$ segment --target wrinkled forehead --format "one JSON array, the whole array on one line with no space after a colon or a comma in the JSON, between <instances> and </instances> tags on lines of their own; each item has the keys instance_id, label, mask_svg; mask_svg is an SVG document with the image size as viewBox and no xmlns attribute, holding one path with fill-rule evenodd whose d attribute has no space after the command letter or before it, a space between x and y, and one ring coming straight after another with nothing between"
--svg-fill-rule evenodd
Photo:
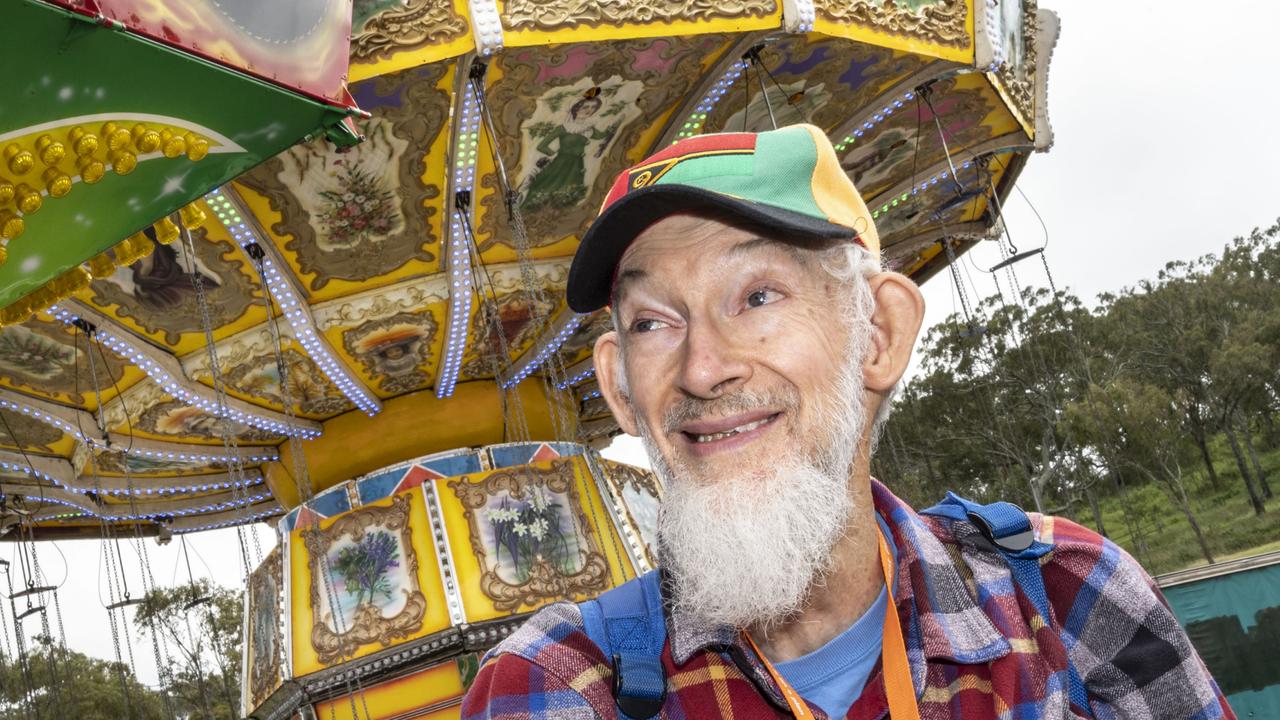
<instances>
[{"instance_id":1,"label":"wrinkled forehead","mask_svg":"<svg viewBox=\"0 0 1280 720\"><path fill-rule=\"evenodd\" d=\"M773 253L786 257L807 268L817 269L819 253L835 244L852 241L804 241L781 236L776 230L755 224L727 213L688 213L673 214L656 222L637 236L624 253L616 268L611 292L612 304L616 306L627 286L660 273L675 276L664 280L677 280L691 275L699 263L713 262L718 267L727 267L761 253Z\"/></svg>"}]
</instances>

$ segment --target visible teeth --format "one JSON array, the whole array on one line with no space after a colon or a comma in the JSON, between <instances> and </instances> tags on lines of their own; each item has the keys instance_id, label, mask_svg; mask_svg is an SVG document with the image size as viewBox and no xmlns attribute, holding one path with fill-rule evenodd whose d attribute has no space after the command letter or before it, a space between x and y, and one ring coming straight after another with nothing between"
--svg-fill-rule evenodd
<instances>
[{"instance_id":1,"label":"visible teeth","mask_svg":"<svg viewBox=\"0 0 1280 720\"><path fill-rule=\"evenodd\" d=\"M737 434L750 431L762 426L771 420L772 416L763 419L742 425L726 431L703 435L701 434L693 436L696 443L704 443L718 440L730 437Z\"/></svg>"}]
</instances>

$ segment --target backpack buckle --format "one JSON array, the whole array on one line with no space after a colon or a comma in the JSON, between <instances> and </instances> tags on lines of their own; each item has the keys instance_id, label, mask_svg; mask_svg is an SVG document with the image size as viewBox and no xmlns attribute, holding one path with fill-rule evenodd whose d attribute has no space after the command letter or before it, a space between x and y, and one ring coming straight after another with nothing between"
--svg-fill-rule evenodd
<instances>
[{"instance_id":1,"label":"backpack buckle","mask_svg":"<svg viewBox=\"0 0 1280 720\"><path fill-rule=\"evenodd\" d=\"M1035 541L1034 534L1029 519L1025 520L1025 528L1015 530L1002 536L998 534L984 515L978 512L970 511L966 514L970 520L982 533L984 537L1001 549L1012 552L1020 552L1030 547ZM1021 508L1009 502L1009 504L1021 511ZM1025 511L1022 511L1025 518Z\"/></svg>"}]
</instances>

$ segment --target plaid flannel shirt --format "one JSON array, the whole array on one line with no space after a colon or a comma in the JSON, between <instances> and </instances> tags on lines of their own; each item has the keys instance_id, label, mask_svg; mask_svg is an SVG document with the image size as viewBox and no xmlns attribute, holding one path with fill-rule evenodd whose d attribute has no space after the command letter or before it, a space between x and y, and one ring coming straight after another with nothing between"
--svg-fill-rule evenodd
<instances>
[{"instance_id":1,"label":"plaid flannel shirt","mask_svg":"<svg viewBox=\"0 0 1280 720\"><path fill-rule=\"evenodd\" d=\"M971 523L919 515L879 483L872 480L876 510L888 525L898 548L895 596L922 720L961 718L968 720L1090 717L1070 702L1067 691L1068 655L1088 687L1092 716L1102 720L1116 718L1203 719L1235 717L1149 576L1127 553L1107 539L1066 519L1031 514L1038 539L1055 546L1041 567L1055 622L1049 624L1014 584L1006 561ZM587 637L577 605L558 602L543 609L488 654L461 707L464 720L611 719L618 717L611 690L612 664ZM667 611L668 639L662 658L669 688L660 717L671 720L784 718L792 715L768 671L731 628L713 626ZM850 720L875 720L887 714L882 671L878 665L846 716ZM825 712L810 704L814 717L825 720Z\"/></svg>"}]
</instances>

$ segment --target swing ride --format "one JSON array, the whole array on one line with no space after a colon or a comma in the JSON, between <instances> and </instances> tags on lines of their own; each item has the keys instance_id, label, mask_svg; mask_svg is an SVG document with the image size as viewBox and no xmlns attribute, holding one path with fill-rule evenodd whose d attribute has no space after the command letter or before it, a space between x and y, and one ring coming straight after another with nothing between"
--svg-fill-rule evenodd
<instances>
[{"instance_id":1,"label":"swing ride","mask_svg":"<svg viewBox=\"0 0 1280 720\"><path fill-rule=\"evenodd\" d=\"M23 28L0 55L26 70L0 107L0 522L25 560L9 574L12 621L59 619L56 590L30 561L42 539L101 537L118 658L131 665L126 612L154 586L143 539L270 521L281 541L264 557L253 533L239 533L246 588L243 708L251 717L451 717L480 653L545 602L596 594L650 568L649 542L660 488L650 474L605 460L597 452L617 431L595 385L590 348L610 322L607 311L578 316L564 302L564 283L575 246L617 172L664 144L699 133L764 129L802 121L824 127L876 218L886 265L923 282L1000 229L999 212L1029 155L1052 146L1045 91L1058 18L1029 0L744 0L730 3L369 0L259 4L197 0L179 10L144 0L21 0L0 11L8 27ZM120 547L135 545L142 585L129 590ZM157 667L167 667L164 642L151 633Z\"/></svg>"}]
</instances>

